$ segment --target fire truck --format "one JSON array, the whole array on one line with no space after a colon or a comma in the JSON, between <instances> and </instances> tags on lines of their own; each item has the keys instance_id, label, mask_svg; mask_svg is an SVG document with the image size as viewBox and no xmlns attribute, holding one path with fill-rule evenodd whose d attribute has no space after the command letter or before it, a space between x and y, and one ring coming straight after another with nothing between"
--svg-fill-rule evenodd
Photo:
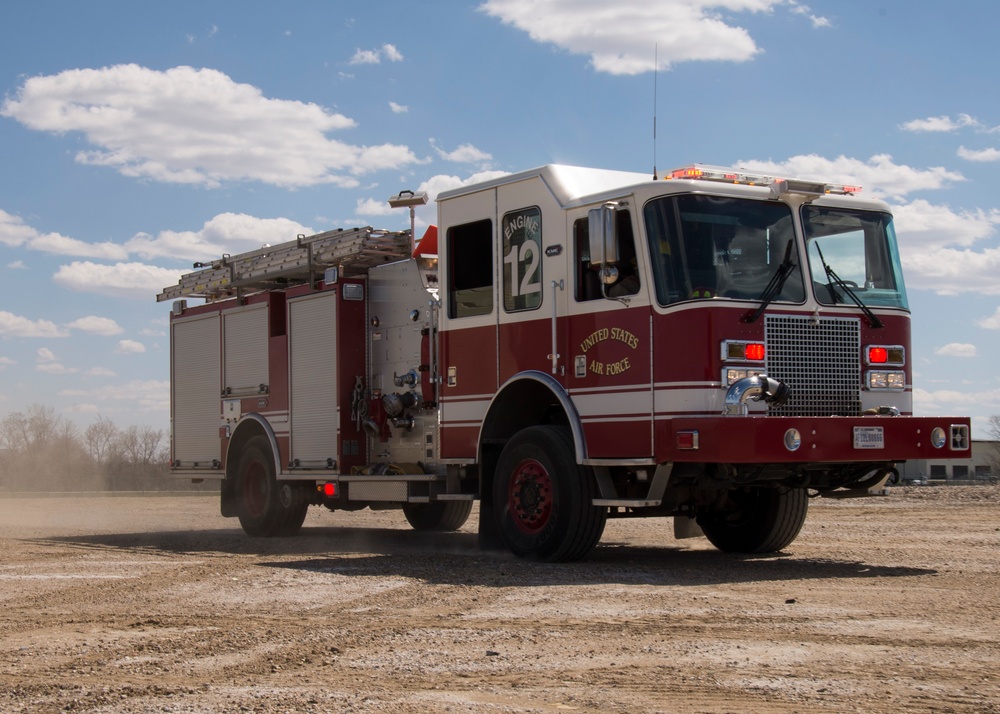
<instances>
[{"instance_id":1,"label":"fire truck","mask_svg":"<svg viewBox=\"0 0 1000 714\"><path fill-rule=\"evenodd\" d=\"M913 416L909 308L890 209L881 201L859 197L859 187L752 174L746 171L692 165L657 177L557 164L443 192L437 198L437 221L413 249L413 232L362 228L330 231L201 264L157 296L171 301L171 473L181 478L220 480L221 510L254 538L297 534L311 505L334 510L400 509L414 530L452 531L464 526L477 500L480 544L541 561L580 560L599 542L608 518L671 516L676 537L704 536L723 552L773 552L789 546L801 530L810 498L878 494L902 460L970 457L969 418Z\"/></svg>"}]
</instances>

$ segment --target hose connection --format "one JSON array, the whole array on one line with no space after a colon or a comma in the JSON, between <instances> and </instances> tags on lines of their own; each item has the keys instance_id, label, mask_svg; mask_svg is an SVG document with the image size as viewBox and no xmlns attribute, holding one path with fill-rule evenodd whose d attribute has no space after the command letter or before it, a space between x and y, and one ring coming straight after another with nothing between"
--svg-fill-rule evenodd
<instances>
[{"instance_id":1,"label":"hose connection","mask_svg":"<svg viewBox=\"0 0 1000 714\"><path fill-rule=\"evenodd\" d=\"M723 414L729 416L745 416L749 413L748 401L763 401L769 405L780 406L786 403L791 394L791 388L784 383L764 375L741 378L734 383L727 389Z\"/></svg>"}]
</instances>

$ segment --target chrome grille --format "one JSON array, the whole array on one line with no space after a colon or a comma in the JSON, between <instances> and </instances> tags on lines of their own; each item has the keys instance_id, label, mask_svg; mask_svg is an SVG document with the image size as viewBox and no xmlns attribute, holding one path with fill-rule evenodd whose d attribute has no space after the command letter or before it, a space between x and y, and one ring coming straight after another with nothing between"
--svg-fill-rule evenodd
<instances>
[{"instance_id":1,"label":"chrome grille","mask_svg":"<svg viewBox=\"0 0 1000 714\"><path fill-rule=\"evenodd\" d=\"M860 413L860 321L852 318L822 318L773 315L765 319L766 367L768 376L786 383L791 389L791 397L783 407L769 407L768 414L775 416L852 416Z\"/></svg>"}]
</instances>

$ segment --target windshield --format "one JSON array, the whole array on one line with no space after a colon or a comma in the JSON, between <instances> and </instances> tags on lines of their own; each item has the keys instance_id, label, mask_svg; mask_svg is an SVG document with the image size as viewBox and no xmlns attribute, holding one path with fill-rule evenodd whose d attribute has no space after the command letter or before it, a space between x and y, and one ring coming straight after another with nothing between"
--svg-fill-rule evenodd
<instances>
[{"instance_id":1,"label":"windshield","mask_svg":"<svg viewBox=\"0 0 1000 714\"><path fill-rule=\"evenodd\" d=\"M802 302L804 298L803 284L795 247L791 211L784 203L704 195L664 196L645 205L644 214L658 304L667 305L691 299L723 298L760 300L776 272L788 255L789 268L773 301Z\"/></svg>"},{"instance_id":2,"label":"windshield","mask_svg":"<svg viewBox=\"0 0 1000 714\"><path fill-rule=\"evenodd\" d=\"M824 305L853 304L847 290L868 306L908 307L891 215L886 213L805 205L801 210L811 276L817 300Z\"/></svg>"}]
</instances>

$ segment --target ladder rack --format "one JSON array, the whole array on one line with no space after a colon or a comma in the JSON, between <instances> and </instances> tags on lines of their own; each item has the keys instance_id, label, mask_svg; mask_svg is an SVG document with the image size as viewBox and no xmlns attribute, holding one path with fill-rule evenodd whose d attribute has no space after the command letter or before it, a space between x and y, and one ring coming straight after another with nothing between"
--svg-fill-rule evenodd
<instances>
[{"instance_id":1,"label":"ladder rack","mask_svg":"<svg viewBox=\"0 0 1000 714\"><path fill-rule=\"evenodd\" d=\"M364 227L352 229L339 229L309 236L299 235L296 240L262 248L233 256L227 255L208 264L194 264L201 269L183 275L176 285L165 288L157 297L157 302L186 297L200 297L209 302L236 296L244 293L283 288L304 283L312 284L330 268L336 268L339 277L353 277L365 274L371 267L408 258L411 250L410 231L393 232Z\"/></svg>"}]
</instances>

